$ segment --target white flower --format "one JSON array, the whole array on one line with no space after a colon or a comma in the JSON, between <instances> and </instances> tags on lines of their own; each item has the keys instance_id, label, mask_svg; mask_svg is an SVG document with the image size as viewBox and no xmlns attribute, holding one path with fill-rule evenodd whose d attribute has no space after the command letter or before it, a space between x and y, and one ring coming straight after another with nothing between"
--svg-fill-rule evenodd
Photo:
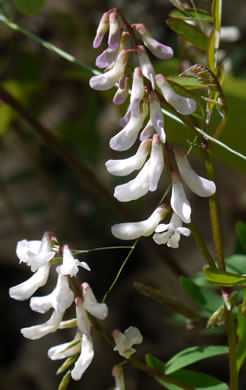
<instances>
[{"instance_id":1,"label":"white flower","mask_svg":"<svg viewBox=\"0 0 246 390\"><path fill-rule=\"evenodd\" d=\"M82 297L76 297L76 305L77 323L79 331L82 333L81 346L81 350L80 355L76 362L74 367L71 373L71 375L74 380L79 380L90 364L94 356L93 343L91 335L91 323L89 319L86 311L83 305Z\"/></svg>"},{"instance_id":2,"label":"white flower","mask_svg":"<svg viewBox=\"0 0 246 390\"><path fill-rule=\"evenodd\" d=\"M137 45L137 49L136 47L138 57L142 72L143 76L147 78L151 83L152 89L156 88L155 87L155 74L154 69L146 51L143 45Z\"/></svg>"},{"instance_id":3,"label":"white flower","mask_svg":"<svg viewBox=\"0 0 246 390\"><path fill-rule=\"evenodd\" d=\"M123 367L120 365L114 365L112 372L112 376L114 376L115 380L115 385L114 390L125 390L125 383L124 378Z\"/></svg>"},{"instance_id":4,"label":"white flower","mask_svg":"<svg viewBox=\"0 0 246 390\"><path fill-rule=\"evenodd\" d=\"M184 97L177 94L176 93L170 86L165 78L162 74L158 74L155 78L157 85L160 89L164 98L175 110L181 114L186 115L188 115L192 113L196 110L196 103L194 99Z\"/></svg>"},{"instance_id":5,"label":"white flower","mask_svg":"<svg viewBox=\"0 0 246 390\"><path fill-rule=\"evenodd\" d=\"M134 70L133 77L132 88L130 100L130 107L132 115L136 117L140 114L140 104L144 96L144 83L142 74L141 69L140 67L136 67Z\"/></svg>"},{"instance_id":6,"label":"white flower","mask_svg":"<svg viewBox=\"0 0 246 390\"><path fill-rule=\"evenodd\" d=\"M29 279L22 283L9 289L9 294L11 298L18 300L25 300L31 297L38 288L45 285L48 279L50 267L49 263L46 263L46 264L39 268Z\"/></svg>"},{"instance_id":7,"label":"white flower","mask_svg":"<svg viewBox=\"0 0 246 390\"><path fill-rule=\"evenodd\" d=\"M134 171L137 170L141 169L141 168L145 162L149 154L151 145L151 140L144 140L140 145L135 155L131 157L125 159L115 160L108 160L105 164L107 169L110 174L117 176L124 176L128 175Z\"/></svg>"},{"instance_id":8,"label":"white flower","mask_svg":"<svg viewBox=\"0 0 246 390\"><path fill-rule=\"evenodd\" d=\"M191 216L191 209L189 201L188 201L186 196L184 190L180 177L176 172L172 172L172 185L171 206L173 210L174 210L177 215L181 218L184 223L190 223L191 221L190 214Z\"/></svg>"},{"instance_id":9,"label":"white flower","mask_svg":"<svg viewBox=\"0 0 246 390\"><path fill-rule=\"evenodd\" d=\"M185 151L179 147L175 147L174 150L175 157L179 170L181 176L183 180L191 190L193 192L199 196L204 197L208 197L212 195L216 192L216 186L214 182L204 178L198 175L191 167L187 158Z\"/></svg>"},{"instance_id":10,"label":"white flower","mask_svg":"<svg viewBox=\"0 0 246 390\"><path fill-rule=\"evenodd\" d=\"M48 262L55 256L55 252L52 250L50 237L50 233L46 232L43 236L42 241L34 240L29 241L25 240L20 241L17 243L16 254L20 261L25 263L31 267L31 271L34 272L42 266Z\"/></svg>"},{"instance_id":11,"label":"white flower","mask_svg":"<svg viewBox=\"0 0 246 390\"><path fill-rule=\"evenodd\" d=\"M81 350L81 332L77 330L75 337L73 341L61 344L53 347L48 350L48 357L52 360L58 360L65 359L74 355L80 352Z\"/></svg>"},{"instance_id":12,"label":"white flower","mask_svg":"<svg viewBox=\"0 0 246 390\"><path fill-rule=\"evenodd\" d=\"M83 305L84 309L92 315L97 318L101 320L103 320L107 317L108 313L108 309L106 304L104 303L98 303L91 288L88 283L83 283L82 286L82 291L84 300Z\"/></svg>"},{"instance_id":13,"label":"white flower","mask_svg":"<svg viewBox=\"0 0 246 390\"><path fill-rule=\"evenodd\" d=\"M116 12L111 12L109 16L109 27L108 46L113 50L114 50L118 48L120 44L120 38L121 38L119 21L118 20L118 16Z\"/></svg>"},{"instance_id":14,"label":"white flower","mask_svg":"<svg viewBox=\"0 0 246 390\"><path fill-rule=\"evenodd\" d=\"M30 305L31 309L40 313L44 313L48 311L52 306L57 312L61 314L65 312L67 308L71 306L74 298L74 294L70 288L67 276L60 274L58 274L57 284L54 290L49 294L45 296L37 297L31 297Z\"/></svg>"},{"instance_id":15,"label":"white flower","mask_svg":"<svg viewBox=\"0 0 246 390\"><path fill-rule=\"evenodd\" d=\"M50 333L51 333L55 332L58 328L61 321L63 317L64 313L58 313L58 312L54 310L52 315L50 319L46 322L45 323L21 329L21 333L22 333L24 337L28 338L33 340L38 339Z\"/></svg>"},{"instance_id":16,"label":"white flower","mask_svg":"<svg viewBox=\"0 0 246 390\"><path fill-rule=\"evenodd\" d=\"M125 70L130 52L129 50L122 50L118 55L116 59L115 63L112 69L111 69L105 73L95 76L92 77L89 82L91 88L95 89L96 90L107 90L113 87L119 80L123 75Z\"/></svg>"},{"instance_id":17,"label":"white flower","mask_svg":"<svg viewBox=\"0 0 246 390\"><path fill-rule=\"evenodd\" d=\"M122 89L120 85L115 94L113 99L113 103L116 105L120 105L123 104L126 100L128 96L129 76L124 79L124 85Z\"/></svg>"},{"instance_id":18,"label":"white flower","mask_svg":"<svg viewBox=\"0 0 246 390\"><path fill-rule=\"evenodd\" d=\"M143 338L138 328L131 326L129 328L125 330L124 334L122 333L118 330L114 330L112 333L115 343L114 351L118 351L120 355L128 359L137 351L131 346L133 345L142 343L143 339Z\"/></svg>"},{"instance_id":19,"label":"white flower","mask_svg":"<svg viewBox=\"0 0 246 390\"><path fill-rule=\"evenodd\" d=\"M113 137L110 140L110 146L113 150L120 151L128 150L135 142L138 136L138 134L143 125L144 120L146 116L146 112L143 112L146 110L142 110L139 115L136 116L131 112L129 121L128 122L122 130Z\"/></svg>"},{"instance_id":20,"label":"white flower","mask_svg":"<svg viewBox=\"0 0 246 390\"><path fill-rule=\"evenodd\" d=\"M148 160L135 178L127 183L116 186L114 192L114 197L118 200L122 202L126 202L138 199L143 196L147 194L149 190L149 169L150 161Z\"/></svg>"},{"instance_id":21,"label":"white flower","mask_svg":"<svg viewBox=\"0 0 246 390\"><path fill-rule=\"evenodd\" d=\"M138 238L142 236L147 236L151 235L154 231L156 227L165 216L168 210L167 206L163 204L156 209L151 215L148 219L138 222L133 222L117 224L112 227L112 233L116 238L124 240L133 240Z\"/></svg>"},{"instance_id":22,"label":"white flower","mask_svg":"<svg viewBox=\"0 0 246 390\"><path fill-rule=\"evenodd\" d=\"M155 232L153 236L154 241L159 245L163 244L167 244L168 247L177 248L179 247L180 235L189 236L191 233L190 229L182 227L182 221L180 217L178 215L173 212L172 217L169 224L160 224L156 227Z\"/></svg>"},{"instance_id":23,"label":"white flower","mask_svg":"<svg viewBox=\"0 0 246 390\"><path fill-rule=\"evenodd\" d=\"M79 266L89 271L90 271L90 269L87 263L83 262L81 262L73 257L72 253L68 246L69 245L64 245L63 250L63 262L61 266L57 267L58 274L59 273L63 275L70 275L71 277L75 276L78 272L79 268L78 269Z\"/></svg>"},{"instance_id":24,"label":"white flower","mask_svg":"<svg viewBox=\"0 0 246 390\"><path fill-rule=\"evenodd\" d=\"M96 36L94 40L93 45L94 48L98 48L100 45L103 39L103 38L109 27L109 13L107 12L102 16L97 29Z\"/></svg>"},{"instance_id":25,"label":"white flower","mask_svg":"<svg viewBox=\"0 0 246 390\"><path fill-rule=\"evenodd\" d=\"M172 48L161 43L154 39L150 33L143 24L134 24L133 27L135 27L138 32L141 36L145 45L152 53L154 55L158 58L163 59L168 59L172 57L173 56L173 52Z\"/></svg>"},{"instance_id":26,"label":"white flower","mask_svg":"<svg viewBox=\"0 0 246 390\"><path fill-rule=\"evenodd\" d=\"M149 169L149 190L154 192L157 188L158 183L163 170L164 165L163 146L161 142L160 138L158 134L154 134L152 142L152 147L151 151Z\"/></svg>"},{"instance_id":27,"label":"white flower","mask_svg":"<svg viewBox=\"0 0 246 390\"><path fill-rule=\"evenodd\" d=\"M151 122L155 129L159 135L162 142L165 143L166 141L166 135L164 129L164 119L163 114L161 110L161 107L159 99L157 95L153 90L149 95L150 112L150 116Z\"/></svg>"}]
</instances>

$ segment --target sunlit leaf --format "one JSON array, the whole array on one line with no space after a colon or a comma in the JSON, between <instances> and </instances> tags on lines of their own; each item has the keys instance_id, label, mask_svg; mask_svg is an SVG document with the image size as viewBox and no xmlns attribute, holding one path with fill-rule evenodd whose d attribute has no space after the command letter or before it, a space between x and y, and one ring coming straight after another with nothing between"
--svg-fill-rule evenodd
<instances>
[{"instance_id":1,"label":"sunlit leaf","mask_svg":"<svg viewBox=\"0 0 246 390\"><path fill-rule=\"evenodd\" d=\"M217 269L213 269L210 267L205 267L204 272L207 279L209 281L218 285L223 286L231 287L234 286L241 286L246 285L246 277L232 273Z\"/></svg>"},{"instance_id":2,"label":"sunlit leaf","mask_svg":"<svg viewBox=\"0 0 246 390\"><path fill-rule=\"evenodd\" d=\"M206 51L208 40L206 36L200 29L189 24L183 21L178 19L171 18L167 20L167 22L168 26L176 33L180 35L191 43L198 48L204 51Z\"/></svg>"},{"instance_id":3,"label":"sunlit leaf","mask_svg":"<svg viewBox=\"0 0 246 390\"><path fill-rule=\"evenodd\" d=\"M200 84L198 80L195 78L191 76L180 76L182 77L176 76L170 76L166 78L172 82L174 82L186 88L187 89L199 89L204 88L204 85Z\"/></svg>"},{"instance_id":4,"label":"sunlit leaf","mask_svg":"<svg viewBox=\"0 0 246 390\"><path fill-rule=\"evenodd\" d=\"M171 13L169 15L170 17L183 20L191 20L203 22L212 22L212 16L208 14L209 13L205 11L200 9L189 8L185 8L184 12L178 9L171 11Z\"/></svg>"},{"instance_id":5,"label":"sunlit leaf","mask_svg":"<svg viewBox=\"0 0 246 390\"><path fill-rule=\"evenodd\" d=\"M170 359L165 365L165 375L169 375L178 370L196 362L211 357L219 355L228 354L228 346L210 346L204 345L206 346L193 346L182 351L177 354Z\"/></svg>"},{"instance_id":6,"label":"sunlit leaf","mask_svg":"<svg viewBox=\"0 0 246 390\"><path fill-rule=\"evenodd\" d=\"M45 0L14 0L15 5L18 10L27 15L33 15L41 11L45 3Z\"/></svg>"}]
</instances>

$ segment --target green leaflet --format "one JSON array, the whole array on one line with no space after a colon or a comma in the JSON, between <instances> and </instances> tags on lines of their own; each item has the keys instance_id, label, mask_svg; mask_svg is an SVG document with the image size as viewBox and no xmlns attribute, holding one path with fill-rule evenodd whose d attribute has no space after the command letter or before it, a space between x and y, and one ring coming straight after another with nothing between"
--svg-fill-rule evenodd
<instances>
[{"instance_id":1,"label":"green leaflet","mask_svg":"<svg viewBox=\"0 0 246 390\"><path fill-rule=\"evenodd\" d=\"M45 3L45 0L14 0L15 5L18 10L27 15L32 15L36 14L41 11Z\"/></svg>"},{"instance_id":2,"label":"green leaflet","mask_svg":"<svg viewBox=\"0 0 246 390\"><path fill-rule=\"evenodd\" d=\"M227 287L240 286L246 285L246 277L229 272L217 269L213 269L210 267L205 267L204 272L206 277L208 281L214 283L218 285Z\"/></svg>"},{"instance_id":3,"label":"green leaflet","mask_svg":"<svg viewBox=\"0 0 246 390\"><path fill-rule=\"evenodd\" d=\"M201 360L211 357L219 355L228 354L228 346L210 346L204 345L206 346L194 346L186 349L180 352L171 358L165 365L165 375L169 375L189 365Z\"/></svg>"},{"instance_id":4,"label":"green leaflet","mask_svg":"<svg viewBox=\"0 0 246 390\"><path fill-rule=\"evenodd\" d=\"M187 23L182 20L171 18L167 20L167 22L168 26L175 32L183 37L190 42L195 46L200 49L204 51L206 51L208 40L206 36L200 29L193 26Z\"/></svg>"},{"instance_id":5,"label":"green leaflet","mask_svg":"<svg viewBox=\"0 0 246 390\"><path fill-rule=\"evenodd\" d=\"M212 16L207 13L206 11L199 9L190 8L186 8L185 11L178 10L174 10L170 12L169 16L173 18L184 20L191 20L203 22L212 22Z\"/></svg>"},{"instance_id":6,"label":"green leaflet","mask_svg":"<svg viewBox=\"0 0 246 390\"><path fill-rule=\"evenodd\" d=\"M209 375L194 371L185 369L180 369L171 375L172 377L181 381L186 384L192 386L196 390L229 390L226 384L220 381L216 378ZM155 357L148 354L146 357L146 362L148 366L164 374L165 368L165 364ZM180 387L170 383L168 383L164 380L156 377L155 379L162 385L166 388L170 390L180 390Z\"/></svg>"},{"instance_id":7,"label":"green leaflet","mask_svg":"<svg viewBox=\"0 0 246 390\"><path fill-rule=\"evenodd\" d=\"M233 255L227 258L226 258L225 262L226 260L227 271L234 273L242 274L246 274L246 255L237 254L233 254Z\"/></svg>"}]
</instances>

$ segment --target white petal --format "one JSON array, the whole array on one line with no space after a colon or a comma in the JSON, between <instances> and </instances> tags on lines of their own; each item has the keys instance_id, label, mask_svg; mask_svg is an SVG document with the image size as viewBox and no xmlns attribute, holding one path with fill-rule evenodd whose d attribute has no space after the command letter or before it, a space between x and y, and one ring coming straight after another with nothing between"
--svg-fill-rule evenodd
<instances>
[{"instance_id":1,"label":"white petal","mask_svg":"<svg viewBox=\"0 0 246 390\"><path fill-rule=\"evenodd\" d=\"M174 248L174 249L179 247L180 235L177 231L175 231L170 238L167 243L167 246L173 248Z\"/></svg>"},{"instance_id":2,"label":"white petal","mask_svg":"<svg viewBox=\"0 0 246 390\"><path fill-rule=\"evenodd\" d=\"M158 86L161 90L162 94L168 103L178 112L184 115L188 115L192 113L196 110L196 101L193 99L184 97L177 94L175 92L170 86L164 76L160 74L156 76L156 82Z\"/></svg>"},{"instance_id":3,"label":"white petal","mask_svg":"<svg viewBox=\"0 0 246 390\"><path fill-rule=\"evenodd\" d=\"M155 233L153 236L153 240L159 245L166 244L168 241L170 237L170 231L165 231L167 232L159 233L160 234Z\"/></svg>"},{"instance_id":4,"label":"white petal","mask_svg":"<svg viewBox=\"0 0 246 390\"><path fill-rule=\"evenodd\" d=\"M135 179L132 180L124 184L116 186L115 188L114 195L115 198L122 202L125 202L135 200L145 195L149 190L149 161L147 161L144 166L138 174Z\"/></svg>"},{"instance_id":5,"label":"white petal","mask_svg":"<svg viewBox=\"0 0 246 390\"><path fill-rule=\"evenodd\" d=\"M160 233L168 230L169 228L169 224L160 224L156 227L155 231L156 233Z\"/></svg>"},{"instance_id":6,"label":"white petal","mask_svg":"<svg viewBox=\"0 0 246 390\"><path fill-rule=\"evenodd\" d=\"M213 195L216 191L216 187L214 182L204 178L198 175L191 167L184 151L178 147L174 149L175 154L175 158L179 169L180 174L183 180L194 193L202 197L207 197Z\"/></svg>"},{"instance_id":7,"label":"white petal","mask_svg":"<svg viewBox=\"0 0 246 390\"><path fill-rule=\"evenodd\" d=\"M97 318L101 320L103 320L107 317L108 313L108 308L106 304L102 303L98 303L95 297L93 292L88 283L83 283L82 286L83 295L84 301L83 306L85 309L87 311L92 315Z\"/></svg>"},{"instance_id":8,"label":"white petal","mask_svg":"<svg viewBox=\"0 0 246 390\"><path fill-rule=\"evenodd\" d=\"M48 311L48 310L52 308L52 293L45 296L42 296L32 297L30 301L30 306L32 310L40 313L44 313Z\"/></svg>"},{"instance_id":9,"label":"white petal","mask_svg":"<svg viewBox=\"0 0 246 390\"><path fill-rule=\"evenodd\" d=\"M91 88L95 89L96 90L107 90L113 87L119 80L123 75L124 73L128 58L130 54L128 50L124 50L120 52L112 69L106 72L97 76L92 77L89 82Z\"/></svg>"},{"instance_id":10,"label":"white petal","mask_svg":"<svg viewBox=\"0 0 246 390\"><path fill-rule=\"evenodd\" d=\"M109 48L108 48L102 52L96 59L96 66L100 68L105 68L111 65L115 60L117 56L118 50L113 50Z\"/></svg>"},{"instance_id":11,"label":"white petal","mask_svg":"<svg viewBox=\"0 0 246 390\"><path fill-rule=\"evenodd\" d=\"M83 302L81 297L76 297L75 301L76 305L77 324L78 328L82 334L90 335L91 329L91 323L89 319L86 311L83 305Z\"/></svg>"},{"instance_id":12,"label":"white petal","mask_svg":"<svg viewBox=\"0 0 246 390\"><path fill-rule=\"evenodd\" d=\"M182 220L182 221L186 223L190 223L191 221L190 217L191 213L191 209L190 204L185 194L183 186L181 181L176 174L173 173L172 193L171 198L171 204L172 208L175 212Z\"/></svg>"},{"instance_id":13,"label":"white petal","mask_svg":"<svg viewBox=\"0 0 246 390\"><path fill-rule=\"evenodd\" d=\"M64 313L61 314L55 311L54 311L50 319L46 322L42 324L26 328L22 328L21 331L24 337L28 338L33 340L38 339L50 333L51 333L55 332L58 328L59 324L61 321L63 317Z\"/></svg>"},{"instance_id":14,"label":"white petal","mask_svg":"<svg viewBox=\"0 0 246 390\"><path fill-rule=\"evenodd\" d=\"M135 24L134 26L139 33L141 34L143 41L145 45L152 53L154 55L158 58L163 59L168 59L172 57L173 56L173 52L172 48L161 43L154 39L152 36L143 24Z\"/></svg>"},{"instance_id":15,"label":"white petal","mask_svg":"<svg viewBox=\"0 0 246 390\"><path fill-rule=\"evenodd\" d=\"M152 137L155 132L155 129L152 123L151 118L146 125L145 127L140 134L140 141L143 141L148 139Z\"/></svg>"},{"instance_id":16,"label":"white petal","mask_svg":"<svg viewBox=\"0 0 246 390\"><path fill-rule=\"evenodd\" d=\"M38 288L45 285L47 281L49 275L50 265L47 263L38 269L29 279L22 283L9 289L9 294L11 298L18 300L25 300L31 297Z\"/></svg>"},{"instance_id":17,"label":"white petal","mask_svg":"<svg viewBox=\"0 0 246 390\"><path fill-rule=\"evenodd\" d=\"M111 12L109 16L109 27L108 46L113 50L118 48L120 44L120 38L121 38L119 21L118 20L118 16L116 12Z\"/></svg>"},{"instance_id":18,"label":"white petal","mask_svg":"<svg viewBox=\"0 0 246 390\"><path fill-rule=\"evenodd\" d=\"M162 113L159 99L156 93L152 91L149 96L150 108L150 118L153 125L155 129L159 135L162 142L165 143L166 141L166 135L164 129L164 120L163 113Z\"/></svg>"},{"instance_id":19,"label":"white petal","mask_svg":"<svg viewBox=\"0 0 246 390\"><path fill-rule=\"evenodd\" d=\"M55 310L59 313L63 313L68 309L66 308L70 307L73 302L74 298L74 294L69 286L68 277L61 274L58 275L57 285L52 294L52 304Z\"/></svg>"},{"instance_id":20,"label":"white petal","mask_svg":"<svg viewBox=\"0 0 246 390\"><path fill-rule=\"evenodd\" d=\"M181 228L177 228L177 231L182 235L186 236L190 236L191 234L191 230L187 228L183 227L179 227Z\"/></svg>"},{"instance_id":21,"label":"white petal","mask_svg":"<svg viewBox=\"0 0 246 390\"><path fill-rule=\"evenodd\" d=\"M116 92L113 99L113 103L116 105L120 105L124 103L125 102L127 98L129 93L128 89L129 83L129 77L126 77L124 80L124 84L123 88L119 87Z\"/></svg>"},{"instance_id":22,"label":"white petal","mask_svg":"<svg viewBox=\"0 0 246 390\"><path fill-rule=\"evenodd\" d=\"M136 117L131 114L130 119L124 128L118 133L113 137L110 140L110 147L114 150L121 151L128 150L135 142L138 136L138 134L143 125L144 117L142 113Z\"/></svg>"},{"instance_id":23,"label":"white petal","mask_svg":"<svg viewBox=\"0 0 246 390\"><path fill-rule=\"evenodd\" d=\"M115 343L114 351L118 351L120 355L128 359L136 350L131 346L133 345L142 343L143 339L143 338L138 328L130 326L123 334L118 330L114 330L112 333Z\"/></svg>"},{"instance_id":24,"label":"white petal","mask_svg":"<svg viewBox=\"0 0 246 390\"><path fill-rule=\"evenodd\" d=\"M151 140L147 140L143 142L142 142L139 147L135 155L126 159L116 160L108 160L105 164L107 169L110 174L117 176L124 176L128 175L133 172L133 171L138 170L142 167L146 160L148 155L149 155L151 143Z\"/></svg>"},{"instance_id":25,"label":"white petal","mask_svg":"<svg viewBox=\"0 0 246 390\"><path fill-rule=\"evenodd\" d=\"M33 252L31 253L36 254L38 253L40 248L41 242L40 240L32 240L30 241L26 240L22 240L17 242L16 252L18 259L19 257L20 262L28 263L29 261L29 256L27 256L27 252Z\"/></svg>"},{"instance_id":26,"label":"white petal","mask_svg":"<svg viewBox=\"0 0 246 390\"><path fill-rule=\"evenodd\" d=\"M155 74L154 69L146 51L143 45L137 45L137 53L143 76L147 78L151 83L153 91L155 88Z\"/></svg>"},{"instance_id":27,"label":"white petal","mask_svg":"<svg viewBox=\"0 0 246 390\"><path fill-rule=\"evenodd\" d=\"M95 39L94 38L93 46L94 48L98 48L100 45L104 36L108 29L109 25L109 13L107 12L105 12L101 18L101 19L98 26Z\"/></svg>"},{"instance_id":28,"label":"white petal","mask_svg":"<svg viewBox=\"0 0 246 390\"><path fill-rule=\"evenodd\" d=\"M125 385L124 378L123 367L119 365L115 365L113 368L112 372L112 376L114 376L115 380L115 385L114 390L125 390Z\"/></svg>"},{"instance_id":29,"label":"white petal","mask_svg":"<svg viewBox=\"0 0 246 390\"><path fill-rule=\"evenodd\" d=\"M131 240L136 239L142 236L148 236L152 234L156 227L165 215L167 210L164 205L157 208L146 221L123 223L112 226L112 234L117 238L124 240Z\"/></svg>"},{"instance_id":30,"label":"white petal","mask_svg":"<svg viewBox=\"0 0 246 390\"><path fill-rule=\"evenodd\" d=\"M73 341L61 344L53 347L48 350L48 357L52 360L59 360L67 358L72 356L80 352L81 348L81 340L80 342L81 337L81 333L79 332L78 331Z\"/></svg>"},{"instance_id":31,"label":"white petal","mask_svg":"<svg viewBox=\"0 0 246 390\"><path fill-rule=\"evenodd\" d=\"M81 352L79 357L77 360L71 373L72 378L75 380L80 380L83 374L91 363L93 359L94 355L93 344L91 336L86 334L82 334L81 348Z\"/></svg>"},{"instance_id":32,"label":"white petal","mask_svg":"<svg viewBox=\"0 0 246 390\"><path fill-rule=\"evenodd\" d=\"M144 83L142 74L140 66L134 69L134 70L131 95L130 100L131 112L133 116L138 116L140 113L140 103L142 100L144 96Z\"/></svg>"},{"instance_id":33,"label":"white petal","mask_svg":"<svg viewBox=\"0 0 246 390\"><path fill-rule=\"evenodd\" d=\"M150 157L149 174L149 190L154 192L157 188L158 183L162 173L164 166L163 146L160 140L160 139L159 135L155 134L153 137L151 153Z\"/></svg>"},{"instance_id":34,"label":"white petal","mask_svg":"<svg viewBox=\"0 0 246 390\"><path fill-rule=\"evenodd\" d=\"M127 338L129 345L138 344L142 343L143 342L143 338L141 333L140 332L138 328L131 326L127 329L126 329L124 333Z\"/></svg>"},{"instance_id":35,"label":"white petal","mask_svg":"<svg viewBox=\"0 0 246 390\"><path fill-rule=\"evenodd\" d=\"M68 246L69 245L64 245L63 250L63 262L61 266L57 267L57 272L63 275L70 275L71 277L75 276L78 272L79 270L79 266L83 267L85 269L90 270L89 266L84 262L79 262L79 260L75 259L74 258L71 251Z\"/></svg>"}]
</instances>

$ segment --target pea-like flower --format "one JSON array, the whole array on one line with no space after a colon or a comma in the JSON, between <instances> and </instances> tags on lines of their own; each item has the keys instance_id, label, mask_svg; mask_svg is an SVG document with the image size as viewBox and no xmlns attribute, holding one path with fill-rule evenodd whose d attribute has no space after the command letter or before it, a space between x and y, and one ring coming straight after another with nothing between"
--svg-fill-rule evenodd
<instances>
[{"instance_id":1,"label":"pea-like flower","mask_svg":"<svg viewBox=\"0 0 246 390\"><path fill-rule=\"evenodd\" d=\"M89 82L91 88L95 89L96 90L106 90L110 89L120 80L124 73L130 53L130 51L128 50L122 50L118 55L115 62L114 66L110 70L105 73L95 76L92 77Z\"/></svg>"},{"instance_id":2,"label":"pea-like flower","mask_svg":"<svg viewBox=\"0 0 246 390\"><path fill-rule=\"evenodd\" d=\"M161 107L159 99L157 95L153 90L149 95L150 115L150 120L156 131L159 135L162 142L165 143L166 141L166 136L164 128L164 119L163 114L161 110Z\"/></svg>"},{"instance_id":3,"label":"pea-like flower","mask_svg":"<svg viewBox=\"0 0 246 390\"><path fill-rule=\"evenodd\" d=\"M139 61L143 76L147 78L151 83L152 89L155 89L155 72L151 62L145 49L144 46L138 44L136 49Z\"/></svg>"},{"instance_id":4,"label":"pea-like flower","mask_svg":"<svg viewBox=\"0 0 246 390\"><path fill-rule=\"evenodd\" d=\"M108 30L109 26L109 12L105 12L102 16L97 29L96 35L94 40L93 45L94 48L98 48L100 46L105 34Z\"/></svg>"},{"instance_id":5,"label":"pea-like flower","mask_svg":"<svg viewBox=\"0 0 246 390\"><path fill-rule=\"evenodd\" d=\"M174 212L181 218L184 223L190 223L191 221L191 207L189 202L186 196L181 179L178 173L174 172L172 174L172 187L171 202L171 206Z\"/></svg>"},{"instance_id":6,"label":"pea-like flower","mask_svg":"<svg viewBox=\"0 0 246 390\"><path fill-rule=\"evenodd\" d=\"M214 182L198 175L191 167L187 157L184 149L180 147L175 147L174 150L175 158L178 166L179 172L183 180L191 190L193 192L199 196L204 197L208 197L213 195L216 191L216 186Z\"/></svg>"},{"instance_id":7,"label":"pea-like flower","mask_svg":"<svg viewBox=\"0 0 246 390\"><path fill-rule=\"evenodd\" d=\"M172 57L173 56L173 52L172 48L161 43L154 39L150 33L147 29L143 24L134 24L133 26L138 32L141 36L143 40L144 44L152 53L152 54L158 58L163 59L168 59Z\"/></svg>"},{"instance_id":8,"label":"pea-like flower","mask_svg":"<svg viewBox=\"0 0 246 390\"><path fill-rule=\"evenodd\" d=\"M27 264L27 265L31 267L31 271L34 272L38 270L42 266L51 260L55 256L55 252L52 249L50 236L50 232L45 232L41 241L37 240L33 240L29 241L25 240L22 240L17 243L16 252L17 256L20 260L20 263L23 262Z\"/></svg>"},{"instance_id":9,"label":"pea-like flower","mask_svg":"<svg viewBox=\"0 0 246 390\"><path fill-rule=\"evenodd\" d=\"M121 33L120 32L120 27L118 19L118 16L116 12L111 12L109 16L109 27L108 46L113 50L114 50L118 48L120 44Z\"/></svg>"},{"instance_id":10,"label":"pea-like flower","mask_svg":"<svg viewBox=\"0 0 246 390\"><path fill-rule=\"evenodd\" d=\"M73 341L68 342L52 347L48 350L48 357L52 360L58 360L65 359L71 357L80 352L81 348L81 333L78 329L75 336Z\"/></svg>"},{"instance_id":11,"label":"pea-like flower","mask_svg":"<svg viewBox=\"0 0 246 390\"><path fill-rule=\"evenodd\" d=\"M143 338L138 328L131 326L122 333L119 330L115 329L112 333L115 343L114 351L118 351L119 354L127 359L128 359L137 351L131 347L135 344L139 344L143 342Z\"/></svg>"},{"instance_id":12,"label":"pea-like flower","mask_svg":"<svg viewBox=\"0 0 246 390\"><path fill-rule=\"evenodd\" d=\"M86 262L81 262L73 257L72 253L68 245L64 245L63 250L63 261L61 266L57 267L57 271L61 274L64 275L68 275L72 277L76 275L79 271L79 267L81 267L89 271L91 270Z\"/></svg>"},{"instance_id":13,"label":"pea-like flower","mask_svg":"<svg viewBox=\"0 0 246 390\"><path fill-rule=\"evenodd\" d=\"M155 78L157 85L160 89L162 94L165 99L175 110L181 114L186 115L188 115L192 113L196 110L196 103L194 99L189 98L178 95L170 86L166 79L162 74L158 74Z\"/></svg>"},{"instance_id":14,"label":"pea-like flower","mask_svg":"<svg viewBox=\"0 0 246 390\"><path fill-rule=\"evenodd\" d=\"M115 381L115 385L114 390L125 390L125 385L124 376L123 367L120 365L114 365L112 372L112 376L114 377Z\"/></svg>"},{"instance_id":15,"label":"pea-like flower","mask_svg":"<svg viewBox=\"0 0 246 390\"><path fill-rule=\"evenodd\" d=\"M141 169L145 162L150 152L151 144L151 140L147 139L149 140L142 141L135 155L125 159L113 160L108 160L105 164L107 169L110 174L117 176L124 176L128 175L134 171L137 170Z\"/></svg>"},{"instance_id":16,"label":"pea-like flower","mask_svg":"<svg viewBox=\"0 0 246 390\"><path fill-rule=\"evenodd\" d=\"M190 229L186 228L182 226L183 224L181 219L174 211L171 218L169 224L160 224L156 227L155 232L153 236L153 240L159 245L163 244L167 244L168 247L174 248L178 248L181 235L188 236L190 236L191 232Z\"/></svg>"},{"instance_id":17,"label":"pea-like flower","mask_svg":"<svg viewBox=\"0 0 246 390\"><path fill-rule=\"evenodd\" d=\"M132 222L117 224L112 226L112 234L117 238L123 240L133 240L138 238L142 236L150 236L154 231L157 226L160 222L166 215L169 209L167 205L163 204L156 209L151 215L148 219L142 221L136 222Z\"/></svg>"}]
</instances>

